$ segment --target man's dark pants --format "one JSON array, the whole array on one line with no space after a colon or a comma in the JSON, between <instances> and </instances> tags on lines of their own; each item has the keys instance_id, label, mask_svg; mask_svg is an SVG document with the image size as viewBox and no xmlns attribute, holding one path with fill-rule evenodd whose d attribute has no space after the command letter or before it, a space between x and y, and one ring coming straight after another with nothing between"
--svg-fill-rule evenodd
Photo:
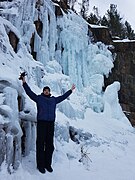
<instances>
[{"instance_id":1,"label":"man's dark pants","mask_svg":"<svg viewBox=\"0 0 135 180\"><path fill-rule=\"evenodd\" d=\"M36 149L36 155L37 167L46 167L51 165L52 161L52 157L54 149L53 141L54 133L54 122L50 121L37 121L37 132Z\"/></svg>"}]
</instances>

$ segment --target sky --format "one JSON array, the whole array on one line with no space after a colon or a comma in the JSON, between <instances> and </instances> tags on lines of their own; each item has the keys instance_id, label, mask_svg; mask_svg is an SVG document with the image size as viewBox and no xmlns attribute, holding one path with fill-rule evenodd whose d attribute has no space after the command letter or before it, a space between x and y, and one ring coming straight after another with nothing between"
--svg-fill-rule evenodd
<instances>
[{"instance_id":1,"label":"sky","mask_svg":"<svg viewBox=\"0 0 135 180\"><path fill-rule=\"evenodd\" d=\"M99 11L100 14L103 15L104 15L107 9L109 9L109 5L111 4L115 4L117 5L117 9L119 13L120 11L121 16L130 23L133 29L135 30L135 0L90 0L90 7L91 11L93 7L94 6L98 7Z\"/></svg>"}]
</instances>

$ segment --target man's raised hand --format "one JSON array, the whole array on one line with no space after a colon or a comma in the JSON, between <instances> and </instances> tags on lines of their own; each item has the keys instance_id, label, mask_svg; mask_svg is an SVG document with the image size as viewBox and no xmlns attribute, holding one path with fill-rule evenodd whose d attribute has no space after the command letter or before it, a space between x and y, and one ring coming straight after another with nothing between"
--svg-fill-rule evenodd
<instances>
[{"instance_id":1,"label":"man's raised hand","mask_svg":"<svg viewBox=\"0 0 135 180\"><path fill-rule=\"evenodd\" d=\"M71 88L72 91L76 88L74 83Z\"/></svg>"},{"instance_id":2,"label":"man's raised hand","mask_svg":"<svg viewBox=\"0 0 135 180\"><path fill-rule=\"evenodd\" d=\"M22 82L25 83L26 82L25 77L26 76L22 77Z\"/></svg>"}]
</instances>

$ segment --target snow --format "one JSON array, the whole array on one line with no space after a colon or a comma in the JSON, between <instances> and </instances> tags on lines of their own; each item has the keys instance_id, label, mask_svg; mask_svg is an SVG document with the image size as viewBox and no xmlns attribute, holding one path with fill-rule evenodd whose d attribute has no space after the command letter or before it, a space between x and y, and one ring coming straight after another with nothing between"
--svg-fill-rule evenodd
<instances>
[{"instance_id":1,"label":"snow","mask_svg":"<svg viewBox=\"0 0 135 180\"><path fill-rule=\"evenodd\" d=\"M119 103L118 94L119 89L120 91L120 83L116 81L117 82L115 82L107 87L104 94L104 100L108 103L110 104L111 108L112 117L116 119L121 120L128 124L128 125L130 124L125 117L124 112L123 114L122 109Z\"/></svg>"},{"instance_id":2,"label":"snow","mask_svg":"<svg viewBox=\"0 0 135 180\"><path fill-rule=\"evenodd\" d=\"M9 9L4 10L6 9L0 9L1 13L3 14L7 14L18 15L18 12L16 8L14 7L13 7Z\"/></svg>"},{"instance_id":3,"label":"snow","mask_svg":"<svg viewBox=\"0 0 135 180\"><path fill-rule=\"evenodd\" d=\"M55 17L55 4L48 0L42 2L40 13L35 7L35 2L23 0L20 1L16 0L16 3L9 3L11 8L15 6L16 12L20 12L19 16L9 12L9 17L4 13L0 20L0 54L1 58L0 65L0 143L0 165L1 165L0 178L6 180L20 179L21 180L27 179L38 180L46 179L51 180L74 179L83 180L81 179L102 180L129 180L135 178L134 172L135 160L134 154L135 150L134 142L135 134L134 128L130 125L129 121L124 114L119 103L118 92L120 89L120 82L115 82L108 86L104 93L102 90L104 83L104 76L108 76L113 66L113 58L111 53L103 43L99 42L92 45L88 32L88 24L80 17L70 10L66 15L63 11L63 16L59 17ZM36 94L40 94L44 86L50 86L52 95L57 96L62 94L71 88L72 83L76 83L76 89L69 98L57 106L55 132L55 150L53 160L53 164L54 172L51 174L47 173L43 175L36 170L35 149L36 135L36 106L25 93L21 83L18 79L19 73L25 70L27 74L26 80L31 88ZM15 33L19 39L17 53L15 53L9 41L8 34L9 30ZM42 36L40 37L36 30L34 23L39 18L43 24ZM33 33L35 33L34 50L37 55L35 61L30 53L31 51L30 42ZM25 143L24 141L25 150L22 157L21 150L21 145L22 127L25 133ZM4 12L9 7L6 1ZM17 100L20 96L20 102Z\"/></svg>"},{"instance_id":4,"label":"snow","mask_svg":"<svg viewBox=\"0 0 135 180\"><path fill-rule=\"evenodd\" d=\"M113 42L135 42L135 40L124 39L122 40L113 40Z\"/></svg>"},{"instance_id":5,"label":"snow","mask_svg":"<svg viewBox=\"0 0 135 180\"><path fill-rule=\"evenodd\" d=\"M97 25L93 24L89 24L91 28L103 28L107 29L107 27L105 26Z\"/></svg>"},{"instance_id":6,"label":"snow","mask_svg":"<svg viewBox=\"0 0 135 180\"><path fill-rule=\"evenodd\" d=\"M134 159L133 161L135 147L134 146L134 134L131 127L127 127L123 122L119 122L115 119L108 119L107 113L101 114L94 113L92 110L88 109L86 113L84 121L72 121L71 125L73 125L78 129L85 129L85 133L89 131L92 135L89 146L85 145L84 142L78 145L71 141L70 139L68 143L62 134L63 139L55 139L55 150L53 163L54 171L52 174L47 173L44 175L40 174L36 169L35 156L35 151L31 151L28 157L23 158L22 164L17 171L10 175L6 171L6 166L3 162L1 169L1 177L7 179L11 180L16 179L22 179L20 180L28 179L41 180L45 178L49 180L53 180L55 178L56 180L63 179L75 179L82 180L82 178L95 180L105 180L109 179L122 180L134 179ZM92 161L88 160L88 164L84 164L78 162L81 157L81 147L83 144L86 151L88 147L88 155L91 160ZM64 125L66 131L67 123L63 123L68 119L65 115L58 112L57 117L57 123L60 123ZM60 132L64 134L68 132ZM60 136L61 134L57 135Z\"/></svg>"}]
</instances>

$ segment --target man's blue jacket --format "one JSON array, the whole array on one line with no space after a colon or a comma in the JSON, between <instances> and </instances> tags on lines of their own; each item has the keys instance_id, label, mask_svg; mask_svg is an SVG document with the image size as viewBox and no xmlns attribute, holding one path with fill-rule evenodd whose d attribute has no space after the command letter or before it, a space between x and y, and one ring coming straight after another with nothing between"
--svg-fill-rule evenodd
<instances>
[{"instance_id":1,"label":"man's blue jacket","mask_svg":"<svg viewBox=\"0 0 135 180\"><path fill-rule=\"evenodd\" d=\"M30 88L27 84L26 82L22 84L24 85L23 86L27 95L34 101L36 102L37 106L37 120L48 121L55 121L55 118L56 114L55 116L56 104L57 104L61 102L67 98L72 92L72 90L69 90L64 94L60 96L56 97L52 96L53 97L48 96L50 97L45 96L43 93L40 95L36 95Z\"/></svg>"}]
</instances>

